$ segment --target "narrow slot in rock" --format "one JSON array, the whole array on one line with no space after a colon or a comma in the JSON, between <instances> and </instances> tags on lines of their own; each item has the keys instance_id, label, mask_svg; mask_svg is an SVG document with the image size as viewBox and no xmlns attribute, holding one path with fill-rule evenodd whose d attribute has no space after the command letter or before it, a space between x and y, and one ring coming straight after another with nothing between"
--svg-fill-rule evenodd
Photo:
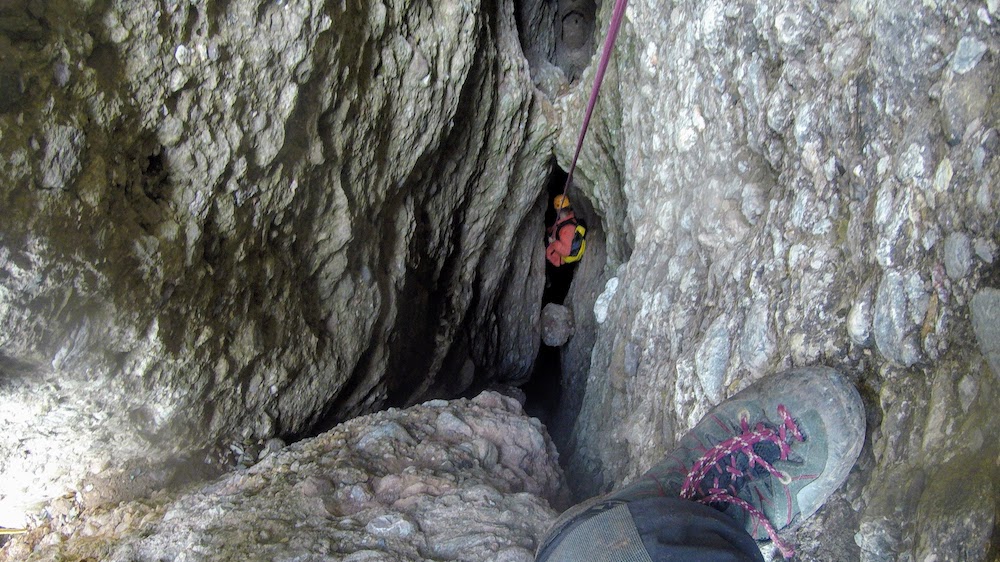
<instances>
[{"instance_id":1,"label":"narrow slot in rock","mask_svg":"<svg viewBox=\"0 0 1000 562\"><path fill-rule=\"evenodd\" d=\"M548 426L552 425L562 399L561 385L563 381L561 347L572 336L573 328L572 313L564 305L572 287L573 278L578 266L578 262L557 267L546 261L546 278L542 301L542 322L543 340L536 358L530 380L522 387L526 395L525 409L528 414L539 419ZM552 203L555 197L562 194L567 176L566 172L554 165L547 189L547 206L545 220L547 226L555 224L556 212Z\"/></svg>"},{"instance_id":2,"label":"narrow slot in rock","mask_svg":"<svg viewBox=\"0 0 1000 562\"><path fill-rule=\"evenodd\" d=\"M552 2L533 0L515 2L517 23L522 49L531 67L532 75L536 84L551 95L556 93L562 85L575 82L581 77L585 68L589 65L595 51L595 26L597 14L597 3L593 0L559 0Z\"/></svg>"}]
</instances>

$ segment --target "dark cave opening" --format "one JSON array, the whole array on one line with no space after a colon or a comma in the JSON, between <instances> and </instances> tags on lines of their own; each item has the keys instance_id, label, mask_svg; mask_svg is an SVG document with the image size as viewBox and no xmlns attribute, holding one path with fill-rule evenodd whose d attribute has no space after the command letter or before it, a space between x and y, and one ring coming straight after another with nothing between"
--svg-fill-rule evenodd
<instances>
[{"instance_id":1,"label":"dark cave opening","mask_svg":"<svg viewBox=\"0 0 1000 562\"><path fill-rule=\"evenodd\" d=\"M595 0L559 0L551 1L529 0L515 0L516 21L522 49L532 68L533 76L544 72L543 67L549 65L560 68L567 82L576 82L589 64L595 50L595 32L598 4Z\"/></svg>"}]
</instances>

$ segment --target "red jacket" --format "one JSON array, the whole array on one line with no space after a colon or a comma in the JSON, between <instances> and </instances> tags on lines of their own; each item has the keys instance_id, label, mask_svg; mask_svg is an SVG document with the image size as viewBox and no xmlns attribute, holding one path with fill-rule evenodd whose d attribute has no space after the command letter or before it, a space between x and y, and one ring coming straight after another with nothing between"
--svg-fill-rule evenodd
<instances>
[{"instance_id":1,"label":"red jacket","mask_svg":"<svg viewBox=\"0 0 1000 562\"><path fill-rule=\"evenodd\" d=\"M550 228L550 236L554 230L554 238L548 245L546 249L546 257L549 262L556 266L562 266L564 257L570 254L577 226L574 213L570 212Z\"/></svg>"}]
</instances>

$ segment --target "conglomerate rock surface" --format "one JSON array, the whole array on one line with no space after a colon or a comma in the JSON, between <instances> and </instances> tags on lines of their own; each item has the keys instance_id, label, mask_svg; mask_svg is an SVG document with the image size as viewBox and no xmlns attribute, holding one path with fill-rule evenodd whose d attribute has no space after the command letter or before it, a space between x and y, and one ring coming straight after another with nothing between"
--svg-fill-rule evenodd
<instances>
[{"instance_id":1,"label":"conglomerate rock surface","mask_svg":"<svg viewBox=\"0 0 1000 562\"><path fill-rule=\"evenodd\" d=\"M441 2L161 2L153 14L128 2L23 2L0 6L0 172L3 176L0 264L2 508L71 491L87 508L162 486L229 441L242 458L270 436L292 436L329 416L336 419L500 379L518 382L529 372L539 339L543 178L552 149L567 167L595 68L592 61L574 84L559 63L567 45L551 23L569 4ZM829 364L850 376L865 397L869 431L860 461L842 490L804 526L786 533L804 560L993 560L999 556L1000 404L1000 168L997 1L631 0L570 195L594 234L568 294L575 330L562 349L563 403L550 421L572 487L579 498L622 485L642 473L714 404L761 377L789 366ZM596 14L599 44L613 4L603 1Z\"/></svg>"},{"instance_id":2,"label":"conglomerate rock surface","mask_svg":"<svg viewBox=\"0 0 1000 562\"><path fill-rule=\"evenodd\" d=\"M628 13L595 128L576 177L604 220L610 263L596 284L607 289L594 301L582 295L573 307L578 324L592 306L599 323L580 411L573 426L567 478L579 496L588 496L636 477L717 402L763 376L788 366L831 365L850 375L866 398L870 433L861 460L842 492L805 528L789 536L800 545L800 560L996 560L1000 456L997 290L1000 286L1000 114L1000 13L996 2L851 1L821 2L791 0L675 2L633 0ZM565 126L558 146L561 160L571 153L573 132ZM568 108L582 108L587 93L581 88L561 101Z\"/></svg>"},{"instance_id":3,"label":"conglomerate rock surface","mask_svg":"<svg viewBox=\"0 0 1000 562\"><path fill-rule=\"evenodd\" d=\"M91 497L112 503L235 461L228 445L245 452L276 436L286 437L387 406L404 405L431 395L456 395L478 378L523 378L530 370L538 345L538 303L542 289L540 237L515 236L543 229L540 194L549 170L553 127L531 85L527 63L520 54L511 3L283 0L108 2L14 0L0 4L0 209L0 425L0 525L16 526L27 505L74 489L118 487L123 497Z\"/></svg>"},{"instance_id":4,"label":"conglomerate rock surface","mask_svg":"<svg viewBox=\"0 0 1000 562\"><path fill-rule=\"evenodd\" d=\"M545 525L555 516L548 503L560 504L565 490L553 445L538 420L525 417L516 400L488 391L471 400L434 401L404 410L390 410L351 420L319 436L299 442L273 454L251 468L230 473L208 485L177 496L162 495L78 516L78 506L68 498L52 504L48 523L7 547L0 560L34 561L65 560L151 561L168 560L315 560L353 562L447 560L478 562L530 562Z\"/></svg>"}]
</instances>

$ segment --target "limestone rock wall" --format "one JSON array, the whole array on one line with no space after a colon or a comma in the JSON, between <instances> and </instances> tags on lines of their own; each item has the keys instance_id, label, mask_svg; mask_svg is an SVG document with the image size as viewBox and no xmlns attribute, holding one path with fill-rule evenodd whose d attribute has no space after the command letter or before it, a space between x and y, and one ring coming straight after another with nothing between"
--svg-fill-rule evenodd
<instances>
[{"instance_id":1,"label":"limestone rock wall","mask_svg":"<svg viewBox=\"0 0 1000 562\"><path fill-rule=\"evenodd\" d=\"M516 401L489 391L472 400L436 401L402 411L394 409L355 419L317 437L293 444L250 468L237 471L197 489L175 496L162 493L152 498L88 512L79 517L79 504L67 498L52 504L47 522L0 551L0 560L35 561L82 559L117 561L200 560L319 560L353 562L397 560L459 560L473 562L529 562L547 524L555 515L547 501L559 506L564 489L554 447L537 420L525 417Z\"/></svg>"},{"instance_id":2,"label":"limestone rock wall","mask_svg":"<svg viewBox=\"0 0 1000 562\"><path fill-rule=\"evenodd\" d=\"M25 505L72 490L118 489L106 502L143 494L183 475L233 463L274 436L294 436L307 429L436 393L457 393L477 379L522 377L530 368L538 345L541 245L519 233L542 228L541 203L555 124L536 98L517 40L512 3L294 0L43 2L17 0L0 5L0 209L0 424L0 525L16 525Z\"/></svg>"},{"instance_id":3,"label":"limestone rock wall","mask_svg":"<svg viewBox=\"0 0 1000 562\"><path fill-rule=\"evenodd\" d=\"M597 299L599 324L581 413L574 430L568 477L578 494L590 495L635 478L713 405L766 374L789 366L824 364L843 369L864 392L870 433L859 465L840 496L794 537L803 559L832 560L993 559L998 500L998 376L987 360L996 356L1000 175L998 124L998 10L995 2L816 2L792 0L749 2L667 2L631 1L594 140L585 151L578 181L604 219L610 264L601 281L610 281ZM561 159L573 149L565 128L558 142ZM564 106L582 106L587 92L581 87ZM611 3L604 2L601 20L608 21Z\"/></svg>"},{"instance_id":4,"label":"limestone rock wall","mask_svg":"<svg viewBox=\"0 0 1000 562\"><path fill-rule=\"evenodd\" d=\"M485 379L524 380L538 347L543 177L554 143L557 159L567 167L595 68L589 67L574 87L554 62L561 38L549 25L559 6L483 2L161 1L150 11L131 2L14 1L0 5L0 206L0 317L1 525L26 503L74 489L84 508L131 497L237 458L249 464L267 439L433 394L452 394ZM570 484L579 496L596 494L639 476L715 403L767 374L789 366L826 364L847 372L866 398L869 433L857 468L838 495L791 538L805 560L995 559L998 498L1000 335L998 68L1000 7L993 1L790 0L675 2L632 0L570 195L594 220L595 243L569 295L577 332L562 350L567 392L556 418ZM419 527L409 513L366 522L367 537ZM481 559L522 560L532 539L502 540L508 554L483 547ZM522 497L530 524L515 531L537 537L544 519L534 498ZM153 514L165 537L187 536L189 528ZM213 500L195 494L186 513L213 513ZM379 559L359 537L347 557ZM160 548L135 537L121 557ZM596 23L602 35L613 3L601 2ZM434 556L401 546L399 557ZM76 530L45 538L50 547ZM242 472L224 480L243 487Z\"/></svg>"}]
</instances>

